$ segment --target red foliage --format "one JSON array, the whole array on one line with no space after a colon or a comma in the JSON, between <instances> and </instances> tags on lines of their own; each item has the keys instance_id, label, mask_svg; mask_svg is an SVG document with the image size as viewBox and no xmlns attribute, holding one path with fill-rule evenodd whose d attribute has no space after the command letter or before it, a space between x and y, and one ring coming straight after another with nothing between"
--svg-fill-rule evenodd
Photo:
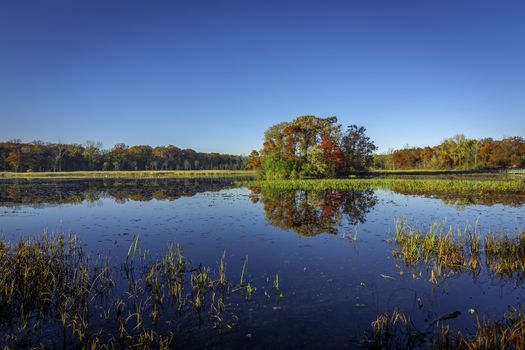
<instances>
[{"instance_id":1,"label":"red foliage","mask_svg":"<svg viewBox=\"0 0 525 350\"><path fill-rule=\"evenodd\" d=\"M321 144L320 146L323 152L323 157L327 164L337 170L337 171L343 169L346 165L346 161L344 153L342 149L336 141L332 136L328 134L324 134L321 138Z\"/></svg>"}]
</instances>

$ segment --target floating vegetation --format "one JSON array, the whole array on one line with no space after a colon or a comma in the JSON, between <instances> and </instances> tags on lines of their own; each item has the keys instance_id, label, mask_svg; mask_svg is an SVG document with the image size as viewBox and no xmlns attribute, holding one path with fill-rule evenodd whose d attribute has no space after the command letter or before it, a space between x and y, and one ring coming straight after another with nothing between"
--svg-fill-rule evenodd
<instances>
[{"instance_id":1,"label":"floating vegetation","mask_svg":"<svg viewBox=\"0 0 525 350\"><path fill-rule=\"evenodd\" d=\"M396 247L393 252L394 256L403 260L408 267L422 262L430 271L430 281L437 284L441 278L467 269L475 275L479 274L482 264L481 256L484 251L485 265L490 272L502 277L525 273L525 230L514 236L501 234L497 235L489 233L485 234L482 241L482 235L478 232L476 223L473 230L468 224L464 229L444 228L435 223L424 233L415 227L409 225L404 220L397 220L395 226L395 235L394 240Z\"/></svg>"},{"instance_id":2,"label":"floating vegetation","mask_svg":"<svg viewBox=\"0 0 525 350\"><path fill-rule=\"evenodd\" d=\"M239 182L243 185L283 191L302 190L354 190L377 189L386 189L400 192L417 194L432 193L466 193L471 194L474 192L480 193L491 192L525 192L525 179L518 177L504 177L493 179L494 178L484 180L474 179L442 179L400 178L361 178L339 179L320 179L286 180L251 181Z\"/></svg>"},{"instance_id":3,"label":"floating vegetation","mask_svg":"<svg viewBox=\"0 0 525 350\"><path fill-rule=\"evenodd\" d=\"M476 331L466 336L460 331L452 332L449 325L442 322L457 316L445 317L441 318L426 327L424 332L419 330L407 315L396 309L392 312L379 315L376 320L372 322L371 329L362 342L364 346L371 348L392 349L410 349L424 347L442 349L463 349L467 350L496 349L525 349L525 318L521 308L510 308L499 320L493 321L477 318Z\"/></svg>"},{"instance_id":4,"label":"floating vegetation","mask_svg":"<svg viewBox=\"0 0 525 350\"><path fill-rule=\"evenodd\" d=\"M0 346L7 348L55 347L72 348L151 348L168 349L177 335L177 331L194 323L220 329L225 323L231 328L230 315L225 313L227 302L235 290L226 277L225 252L220 259L218 273L205 266L192 266L184 255L181 247L169 245L166 252L157 259L151 259L148 252L140 248L139 236L135 236L130 245L126 259L118 268L113 268L109 259L98 256L93 258L86 254L74 235L53 237L46 235L40 238L26 238L14 244L0 238ZM241 282L250 298L255 289L251 283L244 283L247 256L242 271Z\"/></svg>"}]
</instances>

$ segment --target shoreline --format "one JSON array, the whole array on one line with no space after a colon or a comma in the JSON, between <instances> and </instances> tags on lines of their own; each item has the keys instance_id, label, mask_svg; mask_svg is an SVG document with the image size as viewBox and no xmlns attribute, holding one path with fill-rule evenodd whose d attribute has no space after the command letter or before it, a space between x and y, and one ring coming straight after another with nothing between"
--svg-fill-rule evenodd
<instances>
[{"instance_id":1,"label":"shoreline","mask_svg":"<svg viewBox=\"0 0 525 350\"><path fill-rule=\"evenodd\" d=\"M61 172L34 172L26 173L4 172L0 172L0 179L51 179L55 178L64 179L94 179L117 178L127 178L131 179L140 178L173 178L196 177L235 177L244 176L248 177L255 176L255 172L250 170L163 170L159 171L154 170L150 171L83 171Z\"/></svg>"}]
</instances>

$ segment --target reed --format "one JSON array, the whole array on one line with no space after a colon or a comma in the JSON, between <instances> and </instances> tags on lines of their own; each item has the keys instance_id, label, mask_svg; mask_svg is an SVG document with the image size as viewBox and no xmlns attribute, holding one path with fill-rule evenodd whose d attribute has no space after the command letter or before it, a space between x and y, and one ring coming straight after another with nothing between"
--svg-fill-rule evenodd
<instances>
[{"instance_id":1,"label":"reed","mask_svg":"<svg viewBox=\"0 0 525 350\"><path fill-rule=\"evenodd\" d=\"M25 238L13 243L0 237L0 347L14 348L25 347L104 349L115 348L149 348L168 349L176 338L177 325L183 328L192 317L200 323L205 322L214 328L220 328L235 315L224 313L229 299L235 298L235 288L229 284L226 274L225 252L221 257L218 272L202 265L192 266L180 246L168 245L165 253L153 259L147 250L141 249L139 235L133 236L124 262L111 262L109 258L93 258L85 252L75 236L53 236L45 235L39 238ZM251 298L256 289L251 282L244 281L248 260L246 256L242 269L241 282L247 300ZM56 337L48 334L61 335Z\"/></svg>"},{"instance_id":2,"label":"reed","mask_svg":"<svg viewBox=\"0 0 525 350\"><path fill-rule=\"evenodd\" d=\"M486 233L482 241L482 235L477 231L477 222L473 229L467 224L463 230L459 228L456 230L451 227L447 229L436 224L431 225L427 231L421 231L417 228L407 224L405 220L396 220L394 240L396 247L393 251L394 256L403 260L408 267L421 263L430 269L430 282L437 283L441 277L465 270L469 270L475 275L479 274L481 267L482 255L484 254L486 267L488 271L502 277L525 273L525 232L521 232L516 235L509 235Z\"/></svg>"},{"instance_id":3,"label":"reed","mask_svg":"<svg viewBox=\"0 0 525 350\"><path fill-rule=\"evenodd\" d=\"M363 346L376 349L412 349L423 344L424 334L417 330L408 316L394 308L394 310L390 313L385 313L378 316L371 324L371 330L362 342Z\"/></svg>"},{"instance_id":4,"label":"reed","mask_svg":"<svg viewBox=\"0 0 525 350\"><path fill-rule=\"evenodd\" d=\"M420 347L442 349L478 350L493 349L523 349L525 345L525 319L522 309L512 307L498 320L488 320L478 318L475 327L475 332L466 335L459 331L452 331L449 325L442 321L436 322L433 331L420 332L408 315L395 309L390 313L381 314L371 323L371 328L362 343L365 347L388 349L412 349ZM426 329L430 329L429 324Z\"/></svg>"}]
</instances>

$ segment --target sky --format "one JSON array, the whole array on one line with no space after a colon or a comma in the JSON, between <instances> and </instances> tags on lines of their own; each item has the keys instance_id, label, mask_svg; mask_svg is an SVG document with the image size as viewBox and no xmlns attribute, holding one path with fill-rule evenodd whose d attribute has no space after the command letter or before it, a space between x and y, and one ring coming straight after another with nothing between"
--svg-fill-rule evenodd
<instances>
[{"instance_id":1,"label":"sky","mask_svg":"<svg viewBox=\"0 0 525 350\"><path fill-rule=\"evenodd\" d=\"M261 147L265 131L270 125L302 115L337 116L340 123L364 125L381 152L406 146L436 145L444 138L461 133L473 138L488 137L525 136L525 1L444 0L276 1L185 1L83 0L47 1L3 0L0 4L0 140L19 139L23 141L41 140L51 142L83 143L88 140L101 141L106 149L117 143L160 145L170 144L199 151L244 154Z\"/></svg>"}]
</instances>

